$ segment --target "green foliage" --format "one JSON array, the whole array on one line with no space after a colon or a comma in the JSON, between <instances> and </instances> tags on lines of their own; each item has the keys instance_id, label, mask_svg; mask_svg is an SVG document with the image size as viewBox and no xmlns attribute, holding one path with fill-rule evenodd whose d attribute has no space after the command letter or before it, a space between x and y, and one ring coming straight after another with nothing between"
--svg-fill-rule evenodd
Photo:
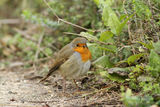
<instances>
[{"instance_id":1,"label":"green foliage","mask_svg":"<svg viewBox=\"0 0 160 107\"><path fill-rule=\"evenodd\" d=\"M153 44L154 49L153 50L158 54L160 54L160 41L158 41L158 42Z\"/></svg>"},{"instance_id":2,"label":"green foliage","mask_svg":"<svg viewBox=\"0 0 160 107\"><path fill-rule=\"evenodd\" d=\"M100 56L102 57L98 57L100 58L96 60L93 64L95 64L99 66L101 66L105 68L109 68L113 67L113 65L111 61L110 61L108 56Z\"/></svg>"},{"instance_id":3,"label":"green foliage","mask_svg":"<svg viewBox=\"0 0 160 107\"><path fill-rule=\"evenodd\" d=\"M126 107L150 107L151 104L153 104L153 98L151 96L147 96L147 95L143 97L138 96L134 96L132 93L131 89L126 89L128 90L124 93L122 93L122 100Z\"/></svg>"},{"instance_id":4,"label":"green foliage","mask_svg":"<svg viewBox=\"0 0 160 107\"><path fill-rule=\"evenodd\" d=\"M100 36L100 39L98 40L105 42L110 41L113 36L113 33L109 31L104 31L106 32L102 32Z\"/></svg>"},{"instance_id":5,"label":"green foliage","mask_svg":"<svg viewBox=\"0 0 160 107\"><path fill-rule=\"evenodd\" d=\"M149 49L153 49L154 48L152 42L147 43L149 44L145 43L139 41L137 42L143 45L143 46Z\"/></svg>"},{"instance_id":6,"label":"green foliage","mask_svg":"<svg viewBox=\"0 0 160 107\"><path fill-rule=\"evenodd\" d=\"M159 94L160 92L159 84L160 80L160 42L156 42L159 40L159 33L160 17L159 13L160 7L160 0L123 0L123 2L118 0L72 0L68 1L64 0L50 0L46 2L52 7L54 12L62 19L81 26L90 30L87 31L62 22L61 21L57 22L57 19L53 13L42 0L26 1L27 0L18 1L4 0L0 0L0 11L1 15L0 18L23 18L25 22L15 26L10 27L10 25L1 25L0 36L0 55L3 55L6 51L6 49L12 50L11 46L17 48L7 58L15 56L22 59L29 61L35 59L36 52L39 50L38 58L42 58L50 56L53 56L54 51L58 50L71 41L75 37L71 36L66 36L63 32L71 32L79 34L89 40L88 46L92 54L92 59L95 63L93 64L101 68L97 68L97 72L103 77L107 80L108 79L119 82L124 82L129 84L129 88L133 89L141 93L140 96L133 96L131 90L127 90L127 92L123 94L122 98L125 105L129 107L136 107L134 106L142 107L146 107L153 104L153 100L152 95ZM12 28L15 27L29 34L35 41L25 38L23 34L16 32ZM125 70L129 71L129 75L125 77L120 75L119 71L125 71ZM45 34L39 48L38 47L38 43L39 39L42 34ZM113 73L108 72L103 70L108 68L113 70ZM6 36L12 38L7 41L2 39ZM34 26L36 23L36 29L32 29L31 26ZM141 62L141 58L146 59ZM104 45L108 43L112 45ZM147 96L140 97L145 94ZM43 70L45 71L49 69Z\"/></svg>"},{"instance_id":7,"label":"green foliage","mask_svg":"<svg viewBox=\"0 0 160 107\"><path fill-rule=\"evenodd\" d=\"M54 1L49 1L50 6L53 8L56 14L64 19L73 23L76 24L80 23L81 26L88 26L90 23L91 25L96 27L98 22L96 21L98 21L96 13L95 14L96 7L93 3L92 0L80 1L82 0L70 0L69 2L64 0L52 0ZM52 12L51 14L53 14Z\"/></svg>"},{"instance_id":8,"label":"green foliage","mask_svg":"<svg viewBox=\"0 0 160 107\"><path fill-rule=\"evenodd\" d=\"M139 53L141 54L137 54L130 56L127 60L128 64L131 65L129 64L135 63L136 59L137 60L146 54L147 53Z\"/></svg>"},{"instance_id":9,"label":"green foliage","mask_svg":"<svg viewBox=\"0 0 160 107\"><path fill-rule=\"evenodd\" d=\"M140 82L139 84L143 91L141 91L145 94L146 93L152 93L152 95L156 95L160 93L160 84L158 83L154 83L153 85L152 81L150 81L147 83L146 84L146 80L145 82ZM146 79L148 79L147 77ZM159 100L160 100L160 99L159 98Z\"/></svg>"},{"instance_id":10,"label":"green foliage","mask_svg":"<svg viewBox=\"0 0 160 107\"><path fill-rule=\"evenodd\" d=\"M8 44L13 45L13 44L16 45L17 45L17 46L21 51L22 52L17 52L16 55L20 57L23 57L25 61L26 60L34 60L35 58L35 54L38 48L37 43L33 41L29 40L26 39L21 36L23 35L17 34L13 37L15 38L10 39L8 42ZM45 48L44 47L43 52L44 53L40 52L39 58L41 58L47 55L49 56L53 54L53 51L49 48ZM48 46L48 43L46 43L42 41L42 47ZM38 39L38 36L36 35L34 35L35 39L37 37ZM49 40L49 36L48 38L47 36L47 40ZM53 39L50 38L52 41Z\"/></svg>"},{"instance_id":11,"label":"green foliage","mask_svg":"<svg viewBox=\"0 0 160 107\"><path fill-rule=\"evenodd\" d=\"M149 20L152 15L152 14L148 6L146 5L145 5L144 1L140 0L132 0L133 5L135 13L141 18L147 20L145 19Z\"/></svg>"},{"instance_id":12,"label":"green foliage","mask_svg":"<svg viewBox=\"0 0 160 107\"><path fill-rule=\"evenodd\" d=\"M100 48L96 45L98 44L88 44L88 46L92 54L92 60L96 60L98 58L102 56L103 49L102 51L102 49L98 49Z\"/></svg>"},{"instance_id":13,"label":"green foliage","mask_svg":"<svg viewBox=\"0 0 160 107\"><path fill-rule=\"evenodd\" d=\"M33 23L38 24L42 26L45 26L53 28L60 26L62 24L58 24L58 22L57 21L53 21L47 18L41 16L37 14L34 14L27 10L24 10L22 14L22 17L27 21L31 21Z\"/></svg>"},{"instance_id":14,"label":"green foliage","mask_svg":"<svg viewBox=\"0 0 160 107\"><path fill-rule=\"evenodd\" d=\"M119 22L118 18L115 13L111 8L112 7L110 7L106 5L103 9L102 17L102 21L103 20L105 25L110 27L112 33L117 34L117 36L120 32L119 28L120 24L120 20Z\"/></svg>"},{"instance_id":15,"label":"green foliage","mask_svg":"<svg viewBox=\"0 0 160 107\"><path fill-rule=\"evenodd\" d=\"M96 41L98 40L96 36L93 36L93 35L86 32L82 32L79 34L86 38L90 41L93 41L91 40Z\"/></svg>"},{"instance_id":16,"label":"green foliage","mask_svg":"<svg viewBox=\"0 0 160 107\"><path fill-rule=\"evenodd\" d=\"M107 74L106 77L113 81L115 81L121 83L125 82L125 80L126 78L122 76L115 74Z\"/></svg>"},{"instance_id":17,"label":"green foliage","mask_svg":"<svg viewBox=\"0 0 160 107\"><path fill-rule=\"evenodd\" d=\"M122 16L123 16L125 15L122 15L121 18L118 18L118 17L114 11L113 11L111 7L114 2L114 0L105 0L107 1L102 0L97 3L97 0L96 2L95 0L96 4L102 5L100 6L103 11L102 14L102 19L104 23L105 26L109 27L112 33L116 35L119 35L122 31L122 30L126 24L127 22L132 16L125 19L124 17L123 18L125 20L122 20ZM126 15L125 17L127 17ZM121 21L123 22L120 22Z\"/></svg>"},{"instance_id":18,"label":"green foliage","mask_svg":"<svg viewBox=\"0 0 160 107\"><path fill-rule=\"evenodd\" d=\"M130 58L128 57L132 55L131 48L132 47L127 47L122 50L123 59L126 59L127 61L127 58Z\"/></svg>"},{"instance_id":19,"label":"green foliage","mask_svg":"<svg viewBox=\"0 0 160 107\"><path fill-rule=\"evenodd\" d=\"M138 89L137 82L138 84L138 82L137 78L144 73L144 67L140 65L136 65L136 67L132 68L130 74L129 75L130 87L134 89Z\"/></svg>"},{"instance_id":20,"label":"green foliage","mask_svg":"<svg viewBox=\"0 0 160 107\"><path fill-rule=\"evenodd\" d=\"M149 57L149 70L150 70L152 75L155 77L159 77L160 75L160 65L159 67L160 63L160 56L158 54L160 51L159 47L160 49L159 45L160 47L160 42L158 42L154 44L154 49L152 49Z\"/></svg>"}]
</instances>

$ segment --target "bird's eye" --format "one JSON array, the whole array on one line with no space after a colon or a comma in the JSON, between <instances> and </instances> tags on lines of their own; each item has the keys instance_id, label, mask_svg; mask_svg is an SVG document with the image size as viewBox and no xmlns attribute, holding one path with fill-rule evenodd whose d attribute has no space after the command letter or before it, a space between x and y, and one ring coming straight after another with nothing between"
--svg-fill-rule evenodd
<instances>
[{"instance_id":1,"label":"bird's eye","mask_svg":"<svg viewBox=\"0 0 160 107\"><path fill-rule=\"evenodd\" d=\"M77 44L77 48L78 47L81 45Z\"/></svg>"}]
</instances>

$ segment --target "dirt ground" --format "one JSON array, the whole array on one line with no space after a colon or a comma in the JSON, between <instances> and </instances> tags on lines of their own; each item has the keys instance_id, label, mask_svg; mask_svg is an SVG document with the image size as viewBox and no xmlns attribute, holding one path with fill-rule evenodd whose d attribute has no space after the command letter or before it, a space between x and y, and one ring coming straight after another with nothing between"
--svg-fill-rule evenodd
<instances>
[{"instance_id":1,"label":"dirt ground","mask_svg":"<svg viewBox=\"0 0 160 107\"><path fill-rule=\"evenodd\" d=\"M96 91L90 87L85 89L82 89L78 92L72 82L67 81L67 86L66 93L62 93L61 80L63 79L59 78L59 75L56 75L56 77L51 77L48 82L43 83L39 83L37 82L41 79L39 77L35 78L29 78L27 77L34 76L35 76L35 72L34 74L32 70L25 70L25 72L23 68L18 69L0 70L0 107L67 107L90 107L94 106L101 107L122 107L122 102L121 104L119 93L115 91L105 91L101 89L97 89Z\"/></svg>"}]
</instances>

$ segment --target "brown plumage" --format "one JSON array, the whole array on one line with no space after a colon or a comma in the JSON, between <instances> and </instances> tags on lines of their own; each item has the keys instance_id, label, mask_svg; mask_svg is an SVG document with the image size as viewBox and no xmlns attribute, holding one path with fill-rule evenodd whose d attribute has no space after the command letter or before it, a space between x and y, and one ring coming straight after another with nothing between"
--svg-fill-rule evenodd
<instances>
[{"instance_id":1,"label":"brown plumage","mask_svg":"<svg viewBox=\"0 0 160 107\"><path fill-rule=\"evenodd\" d=\"M81 37L78 37L73 40L73 41L62 48L55 56L55 60L50 69L48 74L42 79L39 81L41 82L45 80L55 71L59 71L60 74L66 79L75 79L84 74L89 70L91 64L90 60L91 58L91 54L86 44L87 40L86 39ZM82 60L83 59L85 60Z\"/></svg>"}]
</instances>

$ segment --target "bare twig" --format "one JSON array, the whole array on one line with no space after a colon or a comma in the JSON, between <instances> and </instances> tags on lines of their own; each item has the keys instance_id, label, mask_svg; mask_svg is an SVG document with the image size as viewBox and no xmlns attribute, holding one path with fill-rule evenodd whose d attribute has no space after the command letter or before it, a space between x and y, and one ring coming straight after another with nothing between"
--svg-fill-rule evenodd
<instances>
[{"instance_id":1,"label":"bare twig","mask_svg":"<svg viewBox=\"0 0 160 107\"><path fill-rule=\"evenodd\" d=\"M44 36L43 32L40 36L37 46L37 49L35 55L34 62L33 66L36 72L36 61L37 61L40 50L41 47L40 46Z\"/></svg>"},{"instance_id":2,"label":"bare twig","mask_svg":"<svg viewBox=\"0 0 160 107\"><path fill-rule=\"evenodd\" d=\"M19 24L20 23L20 19L1 19L0 21L0 25L3 24Z\"/></svg>"},{"instance_id":3,"label":"bare twig","mask_svg":"<svg viewBox=\"0 0 160 107\"><path fill-rule=\"evenodd\" d=\"M98 41L93 41L95 42L102 45L114 45L111 43L107 43L100 41L96 40Z\"/></svg>"},{"instance_id":4,"label":"bare twig","mask_svg":"<svg viewBox=\"0 0 160 107\"><path fill-rule=\"evenodd\" d=\"M49 55L45 53L44 49L46 48L42 47L41 46L40 50L45 56L49 57Z\"/></svg>"},{"instance_id":5,"label":"bare twig","mask_svg":"<svg viewBox=\"0 0 160 107\"><path fill-rule=\"evenodd\" d=\"M117 86L117 84L111 84L109 85L104 87L104 88L97 90L87 93L86 92L86 96L94 94L101 92L107 91L106 92L110 90L111 88Z\"/></svg>"},{"instance_id":6,"label":"bare twig","mask_svg":"<svg viewBox=\"0 0 160 107\"><path fill-rule=\"evenodd\" d=\"M33 38L24 31L20 30L21 29L14 28L15 31L19 33L25 38L32 41L38 43L36 42L40 42L38 41L37 40ZM46 47L39 47L39 51L40 51L45 55L48 57L48 55L44 52L44 48ZM55 50L57 49L53 47ZM49 45L50 47L52 46L50 45Z\"/></svg>"},{"instance_id":7,"label":"bare twig","mask_svg":"<svg viewBox=\"0 0 160 107\"><path fill-rule=\"evenodd\" d=\"M83 27L75 24L67 21L63 19L62 19L57 15L53 9L48 3L46 0L43 0L44 2L52 12L57 19L59 23L60 20L62 22L73 26L84 30L94 32L98 32L95 30L91 30Z\"/></svg>"},{"instance_id":8,"label":"bare twig","mask_svg":"<svg viewBox=\"0 0 160 107\"><path fill-rule=\"evenodd\" d=\"M51 59L51 57L47 57L45 58L41 58L36 60L35 62L39 62L45 61ZM23 64L33 64L34 62L35 61L28 61Z\"/></svg>"},{"instance_id":9,"label":"bare twig","mask_svg":"<svg viewBox=\"0 0 160 107\"><path fill-rule=\"evenodd\" d=\"M102 56L98 58L94 61L91 63L94 65L106 56Z\"/></svg>"},{"instance_id":10,"label":"bare twig","mask_svg":"<svg viewBox=\"0 0 160 107\"><path fill-rule=\"evenodd\" d=\"M21 29L14 28L14 30L20 34L27 39L28 39L34 42L37 42L37 40L33 38L24 31L20 30Z\"/></svg>"},{"instance_id":11,"label":"bare twig","mask_svg":"<svg viewBox=\"0 0 160 107\"><path fill-rule=\"evenodd\" d=\"M37 51L36 52L34 61L36 62L37 61L40 50L40 46L44 36L44 34L41 34L41 35L38 42L37 47Z\"/></svg>"},{"instance_id":12,"label":"bare twig","mask_svg":"<svg viewBox=\"0 0 160 107\"><path fill-rule=\"evenodd\" d=\"M130 29L131 22L128 20L127 25L128 23L128 32L130 41L131 43L133 39L132 36ZM129 17L127 12L125 8L125 4L126 0L124 0L123 3L123 7L124 11L127 16L127 19Z\"/></svg>"},{"instance_id":13,"label":"bare twig","mask_svg":"<svg viewBox=\"0 0 160 107\"><path fill-rule=\"evenodd\" d=\"M157 11L160 12L160 10L157 8L153 6L150 8L152 8Z\"/></svg>"}]
</instances>

